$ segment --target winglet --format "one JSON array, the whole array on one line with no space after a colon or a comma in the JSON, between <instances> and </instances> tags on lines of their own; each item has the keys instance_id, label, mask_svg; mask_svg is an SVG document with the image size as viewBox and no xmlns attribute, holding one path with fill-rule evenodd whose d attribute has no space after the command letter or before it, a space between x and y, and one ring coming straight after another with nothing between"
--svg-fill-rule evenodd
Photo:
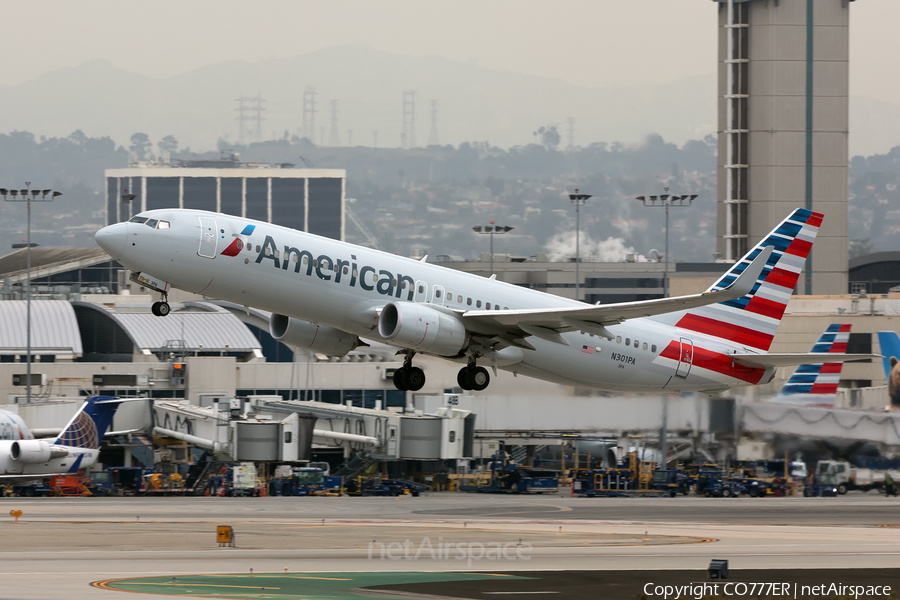
<instances>
[{"instance_id":1,"label":"winglet","mask_svg":"<svg viewBox=\"0 0 900 600\"><path fill-rule=\"evenodd\" d=\"M759 254L729 286L718 291L708 292L714 294L721 294L727 292L727 295L734 298L739 298L751 292L756 284L774 249L774 246L767 246L761 250Z\"/></svg>"}]
</instances>

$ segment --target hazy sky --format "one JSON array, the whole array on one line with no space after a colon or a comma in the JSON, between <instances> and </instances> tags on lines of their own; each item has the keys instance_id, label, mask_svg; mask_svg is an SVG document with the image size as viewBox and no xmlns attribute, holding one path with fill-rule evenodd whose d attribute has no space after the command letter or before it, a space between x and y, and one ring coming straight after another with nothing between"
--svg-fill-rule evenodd
<instances>
[{"instance_id":1,"label":"hazy sky","mask_svg":"<svg viewBox=\"0 0 900 600\"><path fill-rule=\"evenodd\" d=\"M362 43L397 54L435 55L528 74L559 77L570 82L596 87L669 81L688 76L715 72L716 8L711 0L322 0L188 0L123 1L119 0L2 0L0 18L5 25L0 42L0 82L13 85L52 70L100 58L128 70L155 77L171 75L216 62L290 57L335 45ZM895 76L900 58L890 50L900 16L899 0L859 0L851 5L851 92L893 101L900 96L900 78Z\"/></svg>"}]
</instances>

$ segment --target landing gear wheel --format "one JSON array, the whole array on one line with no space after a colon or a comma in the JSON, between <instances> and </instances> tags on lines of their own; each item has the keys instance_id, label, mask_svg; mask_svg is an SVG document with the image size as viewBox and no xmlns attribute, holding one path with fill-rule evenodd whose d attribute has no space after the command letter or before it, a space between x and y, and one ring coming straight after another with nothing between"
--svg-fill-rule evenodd
<instances>
[{"instance_id":1,"label":"landing gear wheel","mask_svg":"<svg viewBox=\"0 0 900 600\"><path fill-rule=\"evenodd\" d=\"M467 391L472 390L468 382L467 376L469 369L468 367L464 367L458 371L457 379L458 385L463 390Z\"/></svg>"},{"instance_id":2,"label":"landing gear wheel","mask_svg":"<svg viewBox=\"0 0 900 600\"><path fill-rule=\"evenodd\" d=\"M490 382L490 376L488 372L484 367L475 367L467 368L466 381L470 389L477 391L482 391L487 388Z\"/></svg>"},{"instance_id":3,"label":"landing gear wheel","mask_svg":"<svg viewBox=\"0 0 900 600\"><path fill-rule=\"evenodd\" d=\"M398 368L393 375L393 382L396 388L401 391L408 391L406 372L406 368Z\"/></svg>"},{"instance_id":4,"label":"landing gear wheel","mask_svg":"<svg viewBox=\"0 0 900 600\"><path fill-rule=\"evenodd\" d=\"M157 310L158 312L158 316L165 317L170 313L170 307L167 302L163 301L164 302L160 302Z\"/></svg>"},{"instance_id":5,"label":"landing gear wheel","mask_svg":"<svg viewBox=\"0 0 900 600\"><path fill-rule=\"evenodd\" d=\"M151 307L151 313L155 316L161 316L159 312L159 308L160 302L154 302Z\"/></svg>"},{"instance_id":6,"label":"landing gear wheel","mask_svg":"<svg viewBox=\"0 0 900 600\"><path fill-rule=\"evenodd\" d=\"M405 385L409 391L419 391L424 385L426 381L425 375L422 369L417 367L403 368L404 374L404 381Z\"/></svg>"}]
</instances>

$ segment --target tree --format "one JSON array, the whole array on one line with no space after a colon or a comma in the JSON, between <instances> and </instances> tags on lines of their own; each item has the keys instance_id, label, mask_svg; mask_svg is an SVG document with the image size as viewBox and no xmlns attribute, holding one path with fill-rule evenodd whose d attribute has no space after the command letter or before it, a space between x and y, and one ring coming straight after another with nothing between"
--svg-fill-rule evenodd
<instances>
[{"instance_id":1,"label":"tree","mask_svg":"<svg viewBox=\"0 0 900 600\"><path fill-rule=\"evenodd\" d=\"M158 142L158 147L161 153L167 152L170 154L177 152L178 148L178 143L176 139L173 135L167 135Z\"/></svg>"},{"instance_id":2,"label":"tree","mask_svg":"<svg viewBox=\"0 0 900 600\"><path fill-rule=\"evenodd\" d=\"M146 160L151 156L149 151L152 146L148 134L138 132L132 135L130 139L131 143L129 149L137 158L140 162Z\"/></svg>"},{"instance_id":3,"label":"tree","mask_svg":"<svg viewBox=\"0 0 900 600\"><path fill-rule=\"evenodd\" d=\"M541 127L536 131L534 133L535 137L538 137L545 148L549 150L555 150L561 141L561 137L555 125L551 125L546 127Z\"/></svg>"},{"instance_id":4,"label":"tree","mask_svg":"<svg viewBox=\"0 0 900 600\"><path fill-rule=\"evenodd\" d=\"M496 177L491 175L486 178L484 182L484 186L488 188L491 192L494 197L498 197L502 194L504 189L505 183L504 179Z\"/></svg>"}]
</instances>

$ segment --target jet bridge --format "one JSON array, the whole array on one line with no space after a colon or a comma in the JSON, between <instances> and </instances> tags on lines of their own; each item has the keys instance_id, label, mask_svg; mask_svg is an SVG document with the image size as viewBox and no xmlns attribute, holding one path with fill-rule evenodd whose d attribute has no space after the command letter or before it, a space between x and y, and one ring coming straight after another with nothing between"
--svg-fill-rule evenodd
<instances>
[{"instance_id":1,"label":"jet bridge","mask_svg":"<svg viewBox=\"0 0 900 600\"><path fill-rule=\"evenodd\" d=\"M313 446L320 448L341 448L346 458L358 450L380 460L414 459L421 460L461 459L473 456L474 430L474 416L469 411L444 407L429 415L419 411L404 413L306 401L287 401L279 396L254 396L242 399L209 398L200 400L206 406L198 406L185 401L155 401L153 435L182 440L192 445L224 453L238 460L259 461L288 461L308 460Z\"/></svg>"},{"instance_id":2,"label":"jet bridge","mask_svg":"<svg viewBox=\"0 0 900 600\"><path fill-rule=\"evenodd\" d=\"M428 415L422 411L406 412L370 409L326 403L294 400L287 401L277 397L251 397L258 410L280 415L300 411L314 415L317 419L313 442L322 447L341 447L346 457L354 450L365 450L382 460L412 459L419 460L441 460L469 458L473 456L475 415L470 411L447 407L438 408Z\"/></svg>"}]
</instances>

